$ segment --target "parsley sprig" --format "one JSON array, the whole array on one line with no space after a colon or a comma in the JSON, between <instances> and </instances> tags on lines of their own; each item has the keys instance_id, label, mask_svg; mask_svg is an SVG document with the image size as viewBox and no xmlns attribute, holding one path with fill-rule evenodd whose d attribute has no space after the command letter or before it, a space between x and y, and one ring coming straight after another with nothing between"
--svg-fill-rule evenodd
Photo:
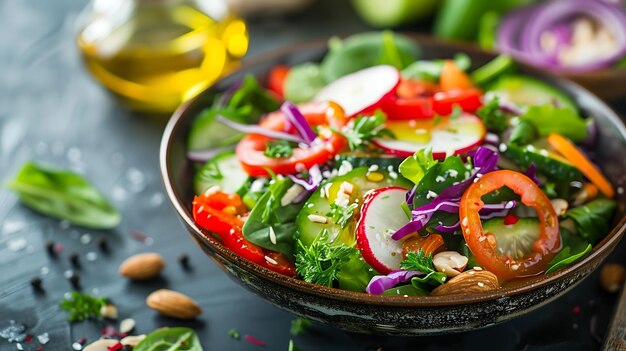
<instances>
[{"instance_id":1,"label":"parsley sprig","mask_svg":"<svg viewBox=\"0 0 626 351\"><path fill-rule=\"evenodd\" d=\"M91 318L96 318L101 316L100 309L107 304L107 299L93 296L75 291L73 291L70 298L62 300L59 305L62 308L69 314L69 322L82 321Z\"/></svg>"},{"instance_id":2,"label":"parsley sprig","mask_svg":"<svg viewBox=\"0 0 626 351\"><path fill-rule=\"evenodd\" d=\"M266 144L266 148L264 152L264 155L271 158L285 158L290 157L293 153L293 147L294 149L293 143L286 140L278 140L274 141L270 141Z\"/></svg>"},{"instance_id":3,"label":"parsley sprig","mask_svg":"<svg viewBox=\"0 0 626 351\"><path fill-rule=\"evenodd\" d=\"M304 332L310 327L312 322L310 320L302 318L297 318L291 321L290 334L294 336L296 336Z\"/></svg>"},{"instance_id":4,"label":"parsley sprig","mask_svg":"<svg viewBox=\"0 0 626 351\"><path fill-rule=\"evenodd\" d=\"M356 150L365 151L374 138L388 137L395 138L394 134L383 126L386 120L386 114L380 110L377 110L373 115L367 116L361 115L357 117L346 127L341 130L337 130L333 129L333 131L342 135L348 140L348 143L351 150Z\"/></svg>"},{"instance_id":5,"label":"parsley sprig","mask_svg":"<svg viewBox=\"0 0 626 351\"><path fill-rule=\"evenodd\" d=\"M338 274L343 264L351 259L352 256L358 254L358 250L344 244L332 246L327 242L328 232L324 229L314 243L307 248L299 239L298 244L299 249L296 258L296 270L301 277L306 281L312 283L332 287L334 281L338 279Z\"/></svg>"},{"instance_id":6,"label":"parsley sprig","mask_svg":"<svg viewBox=\"0 0 626 351\"><path fill-rule=\"evenodd\" d=\"M338 225L343 229L347 226L354 214L355 210L359 205L356 203L352 203L346 207L340 206L335 203L330 203L330 211L325 215L332 219L334 223Z\"/></svg>"},{"instance_id":7,"label":"parsley sprig","mask_svg":"<svg viewBox=\"0 0 626 351\"><path fill-rule=\"evenodd\" d=\"M429 283L437 285L445 283L447 277L444 273L435 271L432 261L433 256L432 253L427 255L421 248L418 252L409 252L401 263L401 269L406 270L415 270L420 271L426 274L424 277L415 277L411 280L423 283Z\"/></svg>"}]
</instances>

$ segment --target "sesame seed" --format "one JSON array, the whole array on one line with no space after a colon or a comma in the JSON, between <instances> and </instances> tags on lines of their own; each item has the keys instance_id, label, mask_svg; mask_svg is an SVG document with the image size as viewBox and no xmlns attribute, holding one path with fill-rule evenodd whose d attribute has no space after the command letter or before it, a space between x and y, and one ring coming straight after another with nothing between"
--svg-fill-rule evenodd
<instances>
[{"instance_id":1,"label":"sesame seed","mask_svg":"<svg viewBox=\"0 0 626 351\"><path fill-rule=\"evenodd\" d=\"M375 164L374 164L370 166L368 170L368 172L374 172L378 170L379 170L379 166Z\"/></svg>"},{"instance_id":2,"label":"sesame seed","mask_svg":"<svg viewBox=\"0 0 626 351\"><path fill-rule=\"evenodd\" d=\"M315 223L326 224L328 219L324 216L313 214L311 214L306 217L312 222Z\"/></svg>"},{"instance_id":3,"label":"sesame seed","mask_svg":"<svg viewBox=\"0 0 626 351\"><path fill-rule=\"evenodd\" d=\"M222 191L221 190L220 186L216 185L215 185L206 190L205 195L208 196L212 195L220 191Z\"/></svg>"},{"instance_id":4,"label":"sesame seed","mask_svg":"<svg viewBox=\"0 0 626 351\"><path fill-rule=\"evenodd\" d=\"M477 271L481 271L482 269L483 268L477 266L472 268Z\"/></svg>"},{"instance_id":5,"label":"sesame seed","mask_svg":"<svg viewBox=\"0 0 626 351\"><path fill-rule=\"evenodd\" d=\"M198 214L199 214L204 210L204 206L202 205L198 208L197 213Z\"/></svg>"},{"instance_id":6,"label":"sesame seed","mask_svg":"<svg viewBox=\"0 0 626 351\"><path fill-rule=\"evenodd\" d=\"M482 242L486 240L486 236L482 236L478 238L479 242Z\"/></svg>"},{"instance_id":7,"label":"sesame seed","mask_svg":"<svg viewBox=\"0 0 626 351\"><path fill-rule=\"evenodd\" d=\"M519 265L515 264L511 266L512 271L513 270L517 270L519 269Z\"/></svg>"},{"instance_id":8,"label":"sesame seed","mask_svg":"<svg viewBox=\"0 0 626 351\"><path fill-rule=\"evenodd\" d=\"M269 238L271 243L275 245L276 245L277 241L275 232L273 228L273 227L270 226L269 229Z\"/></svg>"},{"instance_id":9,"label":"sesame seed","mask_svg":"<svg viewBox=\"0 0 626 351\"><path fill-rule=\"evenodd\" d=\"M476 284L480 287L484 287L484 283L483 282L479 282Z\"/></svg>"},{"instance_id":10,"label":"sesame seed","mask_svg":"<svg viewBox=\"0 0 626 351\"><path fill-rule=\"evenodd\" d=\"M468 274L473 275L476 273L473 271L468 271Z\"/></svg>"},{"instance_id":11,"label":"sesame seed","mask_svg":"<svg viewBox=\"0 0 626 351\"><path fill-rule=\"evenodd\" d=\"M274 265L278 265L278 262L270 257L268 256L266 256L264 257L267 262L272 264Z\"/></svg>"},{"instance_id":12,"label":"sesame seed","mask_svg":"<svg viewBox=\"0 0 626 351\"><path fill-rule=\"evenodd\" d=\"M464 226L467 226L468 222L468 218L466 217L464 217L461 224Z\"/></svg>"},{"instance_id":13,"label":"sesame seed","mask_svg":"<svg viewBox=\"0 0 626 351\"><path fill-rule=\"evenodd\" d=\"M426 196L427 199L435 198L437 197L437 193L433 192L434 191L429 190Z\"/></svg>"},{"instance_id":14,"label":"sesame seed","mask_svg":"<svg viewBox=\"0 0 626 351\"><path fill-rule=\"evenodd\" d=\"M506 152L508 147L507 146L506 144L502 143L501 143L498 148L500 152Z\"/></svg>"}]
</instances>

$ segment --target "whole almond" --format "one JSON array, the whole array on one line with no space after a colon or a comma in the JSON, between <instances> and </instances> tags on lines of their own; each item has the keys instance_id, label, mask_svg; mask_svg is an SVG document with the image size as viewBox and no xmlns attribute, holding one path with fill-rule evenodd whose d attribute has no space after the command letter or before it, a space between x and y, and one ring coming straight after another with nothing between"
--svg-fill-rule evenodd
<instances>
[{"instance_id":1,"label":"whole almond","mask_svg":"<svg viewBox=\"0 0 626 351\"><path fill-rule=\"evenodd\" d=\"M499 289L499 283L496 275L486 270L468 270L458 275L436 288L431 292L431 296L439 296L446 295L463 294L477 292L484 292Z\"/></svg>"},{"instance_id":2,"label":"whole almond","mask_svg":"<svg viewBox=\"0 0 626 351\"><path fill-rule=\"evenodd\" d=\"M162 271L165 266L165 263L162 257L156 253L141 253L128 258L119 266L119 274L133 280L146 280L154 278Z\"/></svg>"},{"instance_id":3,"label":"whole almond","mask_svg":"<svg viewBox=\"0 0 626 351\"><path fill-rule=\"evenodd\" d=\"M182 319L194 319L202 313L200 306L193 300L184 294L174 291L166 289L161 289L153 292L147 297L146 302L149 307L164 315L175 318Z\"/></svg>"}]
</instances>

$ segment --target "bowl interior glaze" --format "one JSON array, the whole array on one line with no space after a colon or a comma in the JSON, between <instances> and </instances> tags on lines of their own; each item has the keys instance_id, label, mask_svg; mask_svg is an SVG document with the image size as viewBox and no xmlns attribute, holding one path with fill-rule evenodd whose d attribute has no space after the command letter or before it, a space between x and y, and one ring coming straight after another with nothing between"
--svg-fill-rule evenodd
<instances>
[{"instance_id":1,"label":"bowl interior glaze","mask_svg":"<svg viewBox=\"0 0 626 351\"><path fill-rule=\"evenodd\" d=\"M211 104L214 94L223 90L247 74L253 74L262 82L266 81L268 71L276 64L292 65L321 58L326 51L326 39L297 45L246 61L239 69L179 108L166 127L162 141L160 159L162 176L166 191L179 216L196 242L213 260L235 280L274 303L295 313L348 330L403 335L432 334L459 331L471 326L475 327L493 324L531 310L567 291L596 268L616 246L626 230L624 207L626 196L623 191L618 191L619 208L615 217L612 230L586 257L570 266L547 275L542 275L516 280L493 292L433 297L402 297L376 296L313 285L297 279L285 277L240 258L222 245L205 230L196 225L190 212L192 196L192 168L185 155L186 151L185 143L191 122L203 109ZM524 65L519 65L521 72L541 79L567 93L579 106L583 114L594 117L600 134L595 151L596 161L615 186L624 188L626 181L626 130L618 115L598 98L575 83L548 74ZM449 58L458 52L466 52L472 59L473 67L478 67L492 59L493 55L466 44L442 42L428 37L413 35L414 39L421 45L424 59ZM281 294L299 298L306 297L326 308L354 310L364 314L379 313L376 319L382 323L366 326L360 318L338 318L326 310L314 309L298 304L286 302ZM478 313L474 322L460 318L456 324L443 317L440 321L450 328L437 326L433 308L443 313L463 313L466 306L468 313ZM488 305L515 297L527 302L495 314L487 315ZM398 307L411 309L418 317L422 311L433 313L432 320L422 322L418 320L407 321L396 316ZM385 327L377 326L386 322Z\"/></svg>"}]
</instances>

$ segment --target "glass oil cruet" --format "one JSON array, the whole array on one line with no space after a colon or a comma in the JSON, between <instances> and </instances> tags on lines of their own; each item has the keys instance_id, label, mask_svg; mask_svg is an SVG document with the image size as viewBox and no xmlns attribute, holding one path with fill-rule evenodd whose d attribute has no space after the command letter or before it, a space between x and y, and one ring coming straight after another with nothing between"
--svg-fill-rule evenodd
<instances>
[{"instance_id":1,"label":"glass oil cruet","mask_svg":"<svg viewBox=\"0 0 626 351\"><path fill-rule=\"evenodd\" d=\"M87 10L83 15L77 41L87 68L94 77L131 109L142 112L160 114L172 112L178 105L197 94L230 69L244 56L248 48L248 35L245 22L230 12L226 0L92 0Z\"/></svg>"}]
</instances>

